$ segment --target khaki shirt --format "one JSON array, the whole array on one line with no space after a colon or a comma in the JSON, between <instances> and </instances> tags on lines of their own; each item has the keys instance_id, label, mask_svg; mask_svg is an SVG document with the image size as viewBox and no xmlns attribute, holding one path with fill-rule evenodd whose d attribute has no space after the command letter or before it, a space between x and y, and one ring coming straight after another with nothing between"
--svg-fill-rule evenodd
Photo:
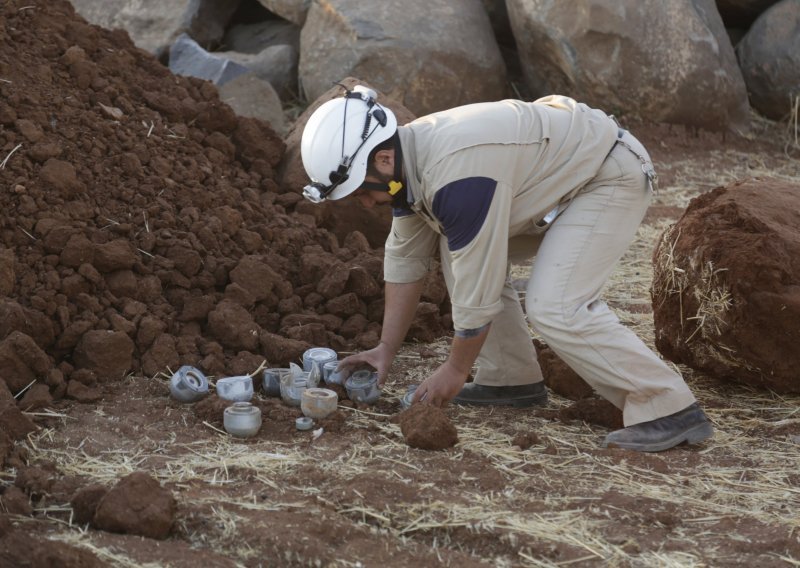
<instances>
[{"instance_id":1,"label":"khaki shirt","mask_svg":"<svg viewBox=\"0 0 800 568\"><path fill-rule=\"evenodd\" d=\"M539 221L559 204L567 202L595 176L617 138L618 125L604 113L565 97L551 96L530 103L512 100L468 105L422 117L398 129L403 152L403 163L411 212L395 217L385 248L384 279L392 283L407 283L419 281L430 269L439 248L439 238L447 238L454 282L451 297L453 322L456 331L476 329L488 324L502 310L501 293L505 284L510 254L516 242L542 232Z\"/></svg>"}]
</instances>

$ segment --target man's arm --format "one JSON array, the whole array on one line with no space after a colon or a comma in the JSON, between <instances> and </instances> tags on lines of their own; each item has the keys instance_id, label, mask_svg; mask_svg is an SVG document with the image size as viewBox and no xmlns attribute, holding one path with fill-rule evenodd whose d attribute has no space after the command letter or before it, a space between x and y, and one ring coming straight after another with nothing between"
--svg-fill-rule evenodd
<instances>
[{"instance_id":1,"label":"man's arm","mask_svg":"<svg viewBox=\"0 0 800 568\"><path fill-rule=\"evenodd\" d=\"M402 284L386 282L385 287L385 302L384 317L382 326L381 343L387 345L394 355L399 349L413 321L420 298L423 286L423 279L416 282Z\"/></svg>"},{"instance_id":2,"label":"man's arm","mask_svg":"<svg viewBox=\"0 0 800 568\"><path fill-rule=\"evenodd\" d=\"M386 282L385 289L385 301L384 316L380 344L373 349L350 356L341 361L339 368L344 369L352 369L364 363L371 365L378 373L379 384L383 384L387 378L389 369L397 352L400 348L414 318L421 294L423 285L422 279L415 282L407 283L396 283Z\"/></svg>"},{"instance_id":3,"label":"man's arm","mask_svg":"<svg viewBox=\"0 0 800 568\"><path fill-rule=\"evenodd\" d=\"M487 324L471 333L465 334L456 334L453 339L449 357L416 391L412 403L423 399L430 404L437 406L443 406L456 396L464 385L473 365L479 354L488 334L491 324Z\"/></svg>"}]
</instances>

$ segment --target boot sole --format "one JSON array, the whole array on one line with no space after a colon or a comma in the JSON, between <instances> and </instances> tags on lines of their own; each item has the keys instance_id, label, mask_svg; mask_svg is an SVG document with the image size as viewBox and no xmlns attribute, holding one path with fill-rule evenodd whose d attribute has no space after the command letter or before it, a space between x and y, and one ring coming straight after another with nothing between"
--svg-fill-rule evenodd
<instances>
[{"instance_id":1,"label":"boot sole","mask_svg":"<svg viewBox=\"0 0 800 568\"><path fill-rule=\"evenodd\" d=\"M646 444L619 442L610 442L604 441L602 446L608 448L616 448L629 449L642 452L660 452L674 447L684 442L690 445L697 444L713 437L714 432L713 427L709 422L703 422L667 440L657 443Z\"/></svg>"},{"instance_id":2,"label":"boot sole","mask_svg":"<svg viewBox=\"0 0 800 568\"><path fill-rule=\"evenodd\" d=\"M491 399L486 400L464 399L460 399L457 397L452 400L453 404L468 406L508 406L518 408L525 408L533 406L541 406L546 404L548 400L546 392L544 395L521 398Z\"/></svg>"}]
</instances>

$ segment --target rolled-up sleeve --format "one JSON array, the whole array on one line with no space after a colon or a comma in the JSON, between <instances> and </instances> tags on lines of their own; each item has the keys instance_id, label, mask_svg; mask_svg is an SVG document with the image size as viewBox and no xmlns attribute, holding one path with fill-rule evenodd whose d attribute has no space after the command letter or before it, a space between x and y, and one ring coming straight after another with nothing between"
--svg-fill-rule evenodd
<instances>
[{"instance_id":1,"label":"rolled-up sleeve","mask_svg":"<svg viewBox=\"0 0 800 568\"><path fill-rule=\"evenodd\" d=\"M439 236L425 221L415 214L393 217L391 230L386 242L384 258L384 281L392 283L408 283L415 282L423 278L431 269L437 248Z\"/></svg>"},{"instance_id":2,"label":"rolled-up sleeve","mask_svg":"<svg viewBox=\"0 0 800 568\"><path fill-rule=\"evenodd\" d=\"M480 328L491 322L503 308L501 297L506 278L508 259L508 242L511 195L510 189L489 178L467 178L453 182L438 190L433 205L433 212L441 224L447 240L453 278L451 297L453 323L456 330L468 330Z\"/></svg>"}]
</instances>

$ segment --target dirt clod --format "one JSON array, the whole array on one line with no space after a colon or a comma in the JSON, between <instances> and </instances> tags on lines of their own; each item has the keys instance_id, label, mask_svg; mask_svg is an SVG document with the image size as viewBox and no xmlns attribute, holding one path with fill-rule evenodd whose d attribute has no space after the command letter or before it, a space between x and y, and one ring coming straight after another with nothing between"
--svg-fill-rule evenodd
<instances>
[{"instance_id":1,"label":"dirt clod","mask_svg":"<svg viewBox=\"0 0 800 568\"><path fill-rule=\"evenodd\" d=\"M98 484L90 484L78 490L70 500L70 504L73 510L74 521L79 524L91 523L94 517L100 502L109 490L105 486Z\"/></svg>"},{"instance_id":2,"label":"dirt clod","mask_svg":"<svg viewBox=\"0 0 800 568\"><path fill-rule=\"evenodd\" d=\"M164 539L170 534L176 510L176 502L171 492L162 487L159 482L144 472L134 472L120 480L99 502L94 518L94 525L104 531L132 534L158 539Z\"/></svg>"},{"instance_id":3,"label":"dirt clod","mask_svg":"<svg viewBox=\"0 0 800 568\"><path fill-rule=\"evenodd\" d=\"M452 447L458 442L458 435L455 427L442 409L428 404L419 403L402 412L399 416L400 428L406 442L410 447L428 450L440 450Z\"/></svg>"}]
</instances>

